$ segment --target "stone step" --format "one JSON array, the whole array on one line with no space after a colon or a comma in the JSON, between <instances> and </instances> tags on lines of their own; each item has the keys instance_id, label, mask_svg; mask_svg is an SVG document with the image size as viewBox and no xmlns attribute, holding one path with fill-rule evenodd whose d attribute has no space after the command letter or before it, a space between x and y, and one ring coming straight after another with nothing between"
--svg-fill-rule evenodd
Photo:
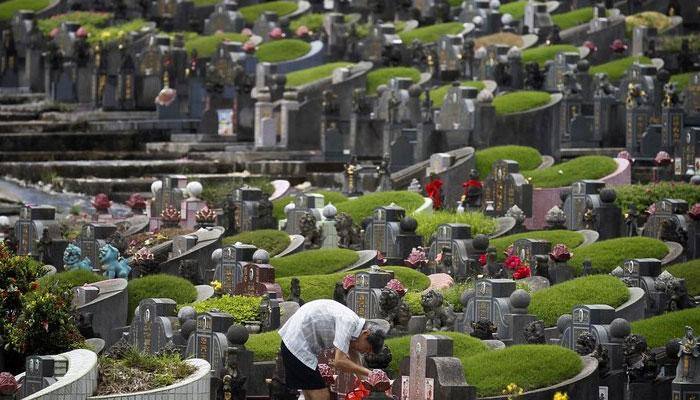
<instances>
[{"instance_id":1,"label":"stone step","mask_svg":"<svg viewBox=\"0 0 700 400\"><path fill-rule=\"evenodd\" d=\"M21 90L26 88L16 88L17 90L4 90L0 91L0 104L22 104L43 101L46 97L44 93L29 93L28 90Z\"/></svg>"},{"instance_id":2,"label":"stone step","mask_svg":"<svg viewBox=\"0 0 700 400\"><path fill-rule=\"evenodd\" d=\"M0 121L6 121L4 122L15 121L27 121L36 120L40 117L40 113L35 111L23 110L0 110Z\"/></svg>"},{"instance_id":3,"label":"stone step","mask_svg":"<svg viewBox=\"0 0 700 400\"><path fill-rule=\"evenodd\" d=\"M0 121L0 133L27 133L46 132L75 131L84 126L84 123L77 123L41 120L21 121L14 120L16 121Z\"/></svg>"},{"instance_id":4,"label":"stone step","mask_svg":"<svg viewBox=\"0 0 700 400\"><path fill-rule=\"evenodd\" d=\"M51 161L70 161L93 160L146 160L169 159L176 159L181 158L181 155L168 153L158 153L158 154L141 151L117 151L95 150L75 151L71 150L63 151L0 151L0 162L28 162Z\"/></svg>"},{"instance_id":5,"label":"stone step","mask_svg":"<svg viewBox=\"0 0 700 400\"><path fill-rule=\"evenodd\" d=\"M26 132L20 133L10 133L0 134L0 148L4 152L23 152L28 150L49 152L70 151L117 151L121 152L140 151L143 147L143 142L163 140L165 133L159 132L140 133L132 131L96 132L69 132L65 131L47 132Z\"/></svg>"}]
</instances>

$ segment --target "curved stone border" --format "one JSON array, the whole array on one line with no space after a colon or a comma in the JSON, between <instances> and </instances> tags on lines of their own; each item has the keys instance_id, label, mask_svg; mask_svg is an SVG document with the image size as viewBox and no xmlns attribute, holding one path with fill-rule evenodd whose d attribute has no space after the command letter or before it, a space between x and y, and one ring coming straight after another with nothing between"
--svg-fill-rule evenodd
<instances>
[{"instance_id":1,"label":"curved stone border","mask_svg":"<svg viewBox=\"0 0 700 400\"><path fill-rule=\"evenodd\" d=\"M290 182L286 180L274 180L270 182L274 189L273 193L267 198L271 201L273 201L283 197L289 190L291 186Z\"/></svg>"},{"instance_id":2,"label":"curved stone border","mask_svg":"<svg viewBox=\"0 0 700 400\"><path fill-rule=\"evenodd\" d=\"M541 157L542 161L541 164L535 169L540 170L545 169L550 167L554 165L555 161L553 157L548 155L542 155Z\"/></svg>"},{"instance_id":3,"label":"curved stone border","mask_svg":"<svg viewBox=\"0 0 700 400\"><path fill-rule=\"evenodd\" d=\"M669 250L668 254L661 260L662 265L665 266L672 264L676 261L682 256L684 249L682 245L676 242L668 241L664 241L665 244Z\"/></svg>"},{"instance_id":4,"label":"curved stone border","mask_svg":"<svg viewBox=\"0 0 700 400\"><path fill-rule=\"evenodd\" d=\"M558 1L546 1L547 8L547 12L551 14L552 13L553 13L559 8L560 4L560 2Z\"/></svg>"},{"instance_id":5,"label":"curved stone border","mask_svg":"<svg viewBox=\"0 0 700 400\"><path fill-rule=\"evenodd\" d=\"M272 64L277 66L277 73L281 74L285 74L296 71L315 67L323 64L324 58L324 44L320 41L317 40L310 43L311 47L310 51L305 55L295 59Z\"/></svg>"},{"instance_id":6,"label":"curved stone border","mask_svg":"<svg viewBox=\"0 0 700 400\"><path fill-rule=\"evenodd\" d=\"M538 43L539 39L538 35L532 34L528 34L526 35L522 35L521 38L523 42L523 44L520 48L521 50L525 50L536 45Z\"/></svg>"},{"instance_id":7,"label":"curved stone border","mask_svg":"<svg viewBox=\"0 0 700 400\"><path fill-rule=\"evenodd\" d=\"M583 236L584 240L578 247L582 247L593 243L597 241L599 237L599 233L597 231L591 230L580 230L576 232L579 233Z\"/></svg>"},{"instance_id":8,"label":"curved stone border","mask_svg":"<svg viewBox=\"0 0 700 400\"><path fill-rule=\"evenodd\" d=\"M425 197L422 205L416 209L413 213L414 215L419 214L432 214L433 212L433 202L431 198Z\"/></svg>"},{"instance_id":9,"label":"curved stone border","mask_svg":"<svg viewBox=\"0 0 700 400\"><path fill-rule=\"evenodd\" d=\"M185 362L194 366L196 369L195 373L187 378L177 382L175 384L154 390L123 394L119 394L87 397L88 400L107 399L133 400L156 399L174 399L185 398L189 400L209 400L210 396L210 381L211 365L205 360L196 358L187 360Z\"/></svg>"},{"instance_id":10,"label":"curved stone border","mask_svg":"<svg viewBox=\"0 0 700 400\"><path fill-rule=\"evenodd\" d=\"M558 384L544 388L526 392L517 398L524 400L552 399L556 392L567 392L570 400L588 400L592 398L596 398L598 394L598 360L589 356L582 356L583 369L575 376ZM482 400L506 400L508 396L496 396L492 397L484 397L478 399Z\"/></svg>"},{"instance_id":11,"label":"curved stone border","mask_svg":"<svg viewBox=\"0 0 700 400\"><path fill-rule=\"evenodd\" d=\"M213 297L214 293L215 292L213 287L209 285L196 285L195 288L197 292L197 296L195 302L198 302L206 300L212 297Z\"/></svg>"},{"instance_id":12,"label":"curved stone border","mask_svg":"<svg viewBox=\"0 0 700 400\"><path fill-rule=\"evenodd\" d=\"M303 247L305 239L303 236L294 234L296 235L290 235L290 244L281 252L277 255L272 258L278 258L294 254L298 252L303 251Z\"/></svg>"},{"instance_id":13,"label":"curved stone border","mask_svg":"<svg viewBox=\"0 0 700 400\"><path fill-rule=\"evenodd\" d=\"M496 218L497 226L496 232L489 236L490 239L494 239L508 234L516 225L516 220L511 217L500 217Z\"/></svg>"},{"instance_id":14,"label":"curved stone border","mask_svg":"<svg viewBox=\"0 0 700 400\"><path fill-rule=\"evenodd\" d=\"M79 349L58 355L68 359L68 369L65 375L59 378L57 382L29 396L24 398L24 400L42 399L43 400L60 400L68 398L83 399L93 394L94 391L97 386L98 370L97 354L92 351L84 349Z\"/></svg>"},{"instance_id":15,"label":"curved stone border","mask_svg":"<svg viewBox=\"0 0 700 400\"><path fill-rule=\"evenodd\" d=\"M647 297L646 293L642 288L636 287L629 287L629 299L615 310L615 314L617 318L623 318L630 322L640 320L645 318L645 312L647 304Z\"/></svg>"},{"instance_id":16,"label":"curved stone border","mask_svg":"<svg viewBox=\"0 0 700 400\"><path fill-rule=\"evenodd\" d=\"M377 254L377 250L361 250L357 251L358 257L357 261L351 265L339 271L340 272L345 272L354 270L367 268L371 266L376 258Z\"/></svg>"},{"instance_id":17,"label":"curved stone border","mask_svg":"<svg viewBox=\"0 0 700 400\"><path fill-rule=\"evenodd\" d=\"M484 89L492 94L494 94L498 86L496 82L492 80L483 80L482 82L484 85Z\"/></svg>"},{"instance_id":18,"label":"curved stone border","mask_svg":"<svg viewBox=\"0 0 700 400\"><path fill-rule=\"evenodd\" d=\"M92 325L95 333L105 340L107 346L110 346L120 339L121 333L114 329L120 327L127 325L128 303L128 297L127 290L128 282L126 279L118 278L95 282L88 285L99 288L99 292L96 298L90 302L78 307L77 310L83 313L93 313L93 318Z\"/></svg>"},{"instance_id":19,"label":"curved stone border","mask_svg":"<svg viewBox=\"0 0 700 400\"><path fill-rule=\"evenodd\" d=\"M283 24L292 20L306 13L311 10L311 5L308 1L304 0L298 0L297 3L297 9L293 12L284 16L279 16L279 21Z\"/></svg>"}]
</instances>

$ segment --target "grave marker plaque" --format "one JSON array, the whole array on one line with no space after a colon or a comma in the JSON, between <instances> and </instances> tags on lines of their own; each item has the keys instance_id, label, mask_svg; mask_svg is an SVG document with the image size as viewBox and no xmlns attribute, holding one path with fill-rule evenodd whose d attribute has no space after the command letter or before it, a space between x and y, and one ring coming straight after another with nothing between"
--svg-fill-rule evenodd
<instances>
[{"instance_id":1,"label":"grave marker plaque","mask_svg":"<svg viewBox=\"0 0 700 400\"><path fill-rule=\"evenodd\" d=\"M90 223L83 226L78 241L78 245L81 250L81 255L88 258L92 263L95 268L99 268L101 264L98 257L99 249L106 244L107 240L117 229L116 225L112 224L104 224Z\"/></svg>"},{"instance_id":2,"label":"grave marker plaque","mask_svg":"<svg viewBox=\"0 0 700 400\"><path fill-rule=\"evenodd\" d=\"M151 298L142 300L139 304L138 315L133 319L129 337L139 350L151 354L157 353L166 345L171 338L167 337L165 330L157 325L162 325L160 318L169 319L175 326L177 323L176 310L176 302L170 299L160 298Z\"/></svg>"},{"instance_id":3,"label":"grave marker plaque","mask_svg":"<svg viewBox=\"0 0 700 400\"><path fill-rule=\"evenodd\" d=\"M18 240L18 255L27 255L35 257L39 255L39 250L37 247L37 242L43 233L44 229L49 229L49 237L55 240L62 238L59 225L55 220L55 208L48 206L39 206L35 207L25 206L20 211L19 219L15 224L15 234Z\"/></svg>"},{"instance_id":4,"label":"grave marker plaque","mask_svg":"<svg viewBox=\"0 0 700 400\"><path fill-rule=\"evenodd\" d=\"M65 375L68 369L68 360L61 356L45 356L37 355L27 357L26 362L26 374L21 389L22 397L27 397L57 382L56 378Z\"/></svg>"},{"instance_id":5,"label":"grave marker plaque","mask_svg":"<svg viewBox=\"0 0 700 400\"><path fill-rule=\"evenodd\" d=\"M496 216L503 216L513 205L517 205L528 216L532 216L532 186L523 175L519 173L519 165L516 161L510 160L501 160L494 162L491 173L485 182L484 189L484 209L489 202L493 202L494 212Z\"/></svg>"},{"instance_id":6,"label":"grave marker plaque","mask_svg":"<svg viewBox=\"0 0 700 400\"><path fill-rule=\"evenodd\" d=\"M228 346L228 342L225 334L234 321L233 317L227 313L213 312L207 312L197 316L197 326L193 335L188 339L187 348L187 355L207 360L211 364L212 372L212 376L219 378L223 377L225 370L225 363Z\"/></svg>"},{"instance_id":7,"label":"grave marker plaque","mask_svg":"<svg viewBox=\"0 0 700 400\"><path fill-rule=\"evenodd\" d=\"M374 270L359 272L355 274L355 286L348 292L347 303L350 308L361 317L367 319L379 318L379 298L381 291L394 276L392 271Z\"/></svg>"},{"instance_id":8,"label":"grave marker plaque","mask_svg":"<svg viewBox=\"0 0 700 400\"><path fill-rule=\"evenodd\" d=\"M258 248L252 245L237 243L231 246L222 247L222 255L215 271L215 279L222 283L222 292L233 295L236 287L243 279L243 270L245 263L252 261L253 255Z\"/></svg>"},{"instance_id":9,"label":"grave marker plaque","mask_svg":"<svg viewBox=\"0 0 700 400\"><path fill-rule=\"evenodd\" d=\"M573 307L571 325L565 329L562 339L561 345L575 351L576 341L583 332L593 334L599 344L609 343L609 336L606 329L615 317L615 309L607 305L581 305Z\"/></svg>"},{"instance_id":10,"label":"grave marker plaque","mask_svg":"<svg viewBox=\"0 0 700 400\"><path fill-rule=\"evenodd\" d=\"M666 241L674 241L679 243L685 245L688 228L686 217L688 210L688 204L685 200L673 199L665 199L655 203L655 212L649 216L643 230L643 236L654 238Z\"/></svg>"},{"instance_id":11,"label":"grave marker plaque","mask_svg":"<svg viewBox=\"0 0 700 400\"><path fill-rule=\"evenodd\" d=\"M567 216L567 229L571 230L592 229L591 227L586 226L585 218L586 212L600 206L601 201L599 196L600 190L605 187L605 183L601 181L591 180L583 180L574 183L571 187L571 192L564 202L564 210Z\"/></svg>"},{"instance_id":12,"label":"grave marker plaque","mask_svg":"<svg viewBox=\"0 0 700 400\"><path fill-rule=\"evenodd\" d=\"M405 216L405 210L393 204L388 206L376 208L373 213L371 222L367 227L365 235L365 249L380 251L389 260L402 258L398 254L397 237L400 233L400 222Z\"/></svg>"}]
</instances>

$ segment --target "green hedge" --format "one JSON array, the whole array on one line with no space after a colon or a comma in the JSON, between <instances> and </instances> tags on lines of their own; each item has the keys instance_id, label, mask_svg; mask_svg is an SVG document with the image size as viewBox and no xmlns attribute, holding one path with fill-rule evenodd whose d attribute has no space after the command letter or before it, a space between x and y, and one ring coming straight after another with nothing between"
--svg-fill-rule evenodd
<instances>
[{"instance_id":1,"label":"green hedge","mask_svg":"<svg viewBox=\"0 0 700 400\"><path fill-rule=\"evenodd\" d=\"M147 298L168 298L173 300L179 304L193 303L197 296L197 292L193 284L184 278L167 274L155 274L129 281L127 289L128 295L128 315L129 321L133 316L133 314L140 301Z\"/></svg>"},{"instance_id":2,"label":"green hedge","mask_svg":"<svg viewBox=\"0 0 700 400\"><path fill-rule=\"evenodd\" d=\"M502 115L526 111L543 106L549 103L551 99L551 95L547 92L533 91L517 91L494 97L492 103L498 115Z\"/></svg>"},{"instance_id":3,"label":"green hedge","mask_svg":"<svg viewBox=\"0 0 700 400\"><path fill-rule=\"evenodd\" d=\"M195 7L199 7L215 5L219 3L221 1L217 0L194 0L194 3Z\"/></svg>"},{"instance_id":4,"label":"green hedge","mask_svg":"<svg viewBox=\"0 0 700 400\"><path fill-rule=\"evenodd\" d=\"M418 214L414 216L418 223L417 233L422 236L425 242L429 242L430 238L435 234L439 225L446 223L461 223L471 225L471 232L472 236L479 234L490 234L496 231L497 225L495 219L486 216L480 212L473 212L455 213L447 211L435 211L432 213L426 213Z\"/></svg>"},{"instance_id":5,"label":"green hedge","mask_svg":"<svg viewBox=\"0 0 700 400\"><path fill-rule=\"evenodd\" d=\"M691 326L696 332L700 331L700 308L689 309L672 312L646 319L636 321L632 323L632 333L642 335L647 339L647 343L650 348L663 347L672 339L681 338L685 336L685 326Z\"/></svg>"},{"instance_id":6,"label":"green hedge","mask_svg":"<svg viewBox=\"0 0 700 400\"><path fill-rule=\"evenodd\" d=\"M547 327L555 326L558 318L564 314L570 314L574 306L582 304L606 304L616 308L621 305L629 299L628 287L618 278L608 275L593 275L575 279L540 290L532 293L532 299L528 311L539 319L543 320Z\"/></svg>"},{"instance_id":7,"label":"green hedge","mask_svg":"<svg viewBox=\"0 0 700 400\"><path fill-rule=\"evenodd\" d=\"M545 345L515 345L502 350L482 352L473 356L462 359L467 382L476 386L478 397L496 396L502 395L502 391L509 383L515 383L526 391L529 391L554 385L576 376L582 370L583 366L580 356L573 351L559 346Z\"/></svg>"},{"instance_id":8,"label":"green hedge","mask_svg":"<svg viewBox=\"0 0 700 400\"><path fill-rule=\"evenodd\" d=\"M232 295L224 295L220 297L215 297L202 301L190 304L198 314L206 312L215 309L229 314L234 317L235 322L240 324L246 321L251 321L258 320L259 316L261 297Z\"/></svg>"},{"instance_id":9,"label":"green hedge","mask_svg":"<svg viewBox=\"0 0 700 400\"><path fill-rule=\"evenodd\" d=\"M87 283L93 283L107 279L103 276L93 272L81 269L74 270L57 273L53 275L46 275L39 280L41 286L44 287L51 286L54 282L58 282L61 284L66 284L72 287L81 286Z\"/></svg>"},{"instance_id":10,"label":"green hedge","mask_svg":"<svg viewBox=\"0 0 700 400\"><path fill-rule=\"evenodd\" d=\"M493 239L490 241L490 245L496 248L497 255L498 259L502 261L505 260L504 251L509 246L519 239L537 239L549 241L553 246L557 244L564 244L571 249L578 247L584 240L583 235L575 231L563 230L545 230L543 231L535 231L516 234ZM576 254L576 249L572 251Z\"/></svg>"},{"instance_id":11,"label":"green hedge","mask_svg":"<svg viewBox=\"0 0 700 400\"><path fill-rule=\"evenodd\" d=\"M10 20L18 10L23 10L39 11L49 6L51 2L50 0L11 0L0 3L0 20L5 21Z\"/></svg>"},{"instance_id":12,"label":"green hedge","mask_svg":"<svg viewBox=\"0 0 700 400\"><path fill-rule=\"evenodd\" d=\"M523 18L525 13L525 7L529 0L520 0L518 1L512 2L501 5L499 10L503 14L511 14L514 20L519 20Z\"/></svg>"},{"instance_id":13,"label":"green hedge","mask_svg":"<svg viewBox=\"0 0 700 400\"><path fill-rule=\"evenodd\" d=\"M590 74L606 73L611 81L618 81L624 76L629 68L637 61L644 64L650 63L650 59L646 57L637 57L629 56L602 64L594 66L589 69Z\"/></svg>"},{"instance_id":14,"label":"green hedge","mask_svg":"<svg viewBox=\"0 0 700 400\"><path fill-rule=\"evenodd\" d=\"M596 242L586 246L575 249L574 254L569 263L573 268L575 275L581 275L582 271L582 264L586 259L590 259L594 273L601 274L608 274L615 268L622 265L624 260L634 258L653 258L662 259L668 253L668 249L662 241L655 239L644 237L625 237Z\"/></svg>"},{"instance_id":15,"label":"green hedge","mask_svg":"<svg viewBox=\"0 0 700 400\"><path fill-rule=\"evenodd\" d=\"M533 187L546 188L553 188L569 186L575 182L584 179L600 179L616 171L617 165L614 159L604 156L582 156L566 162L554 165L544 169L527 171L522 174L529 180Z\"/></svg>"},{"instance_id":16,"label":"green hedge","mask_svg":"<svg viewBox=\"0 0 700 400\"><path fill-rule=\"evenodd\" d=\"M356 199L340 203L336 207L339 212L346 212L352 217L354 222L358 224L365 218L371 216L375 208L383 206L387 206L393 203L405 209L408 216L423 204L424 200L420 194L406 191L390 191L388 192L377 192L364 195Z\"/></svg>"},{"instance_id":17,"label":"green hedge","mask_svg":"<svg viewBox=\"0 0 700 400\"><path fill-rule=\"evenodd\" d=\"M284 39L262 43L257 49L255 55L259 62L264 62L277 63L297 59L309 53L311 49L311 45L304 41L296 39Z\"/></svg>"},{"instance_id":18,"label":"green hedge","mask_svg":"<svg viewBox=\"0 0 700 400\"><path fill-rule=\"evenodd\" d=\"M314 31L318 31L323 29L323 25L325 14L323 13L308 13L296 19L290 23L290 28L291 32L295 32L298 28L302 26L306 26L309 30Z\"/></svg>"},{"instance_id":19,"label":"green hedge","mask_svg":"<svg viewBox=\"0 0 700 400\"><path fill-rule=\"evenodd\" d=\"M211 57L216 51L220 43L224 41L231 41L243 43L248 41L248 36L238 33L216 33L212 35L200 35L196 33L189 32L185 34L185 49L189 55L194 50L196 50L199 57Z\"/></svg>"},{"instance_id":20,"label":"green hedge","mask_svg":"<svg viewBox=\"0 0 700 400\"><path fill-rule=\"evenodd\" d=\"M285 257L271 259L269 263L275 267L275 274L277 278L310 275L316 275L334 273L355 263L359 258L357 251L345 249L316 249L302 252Z\"/></svg>"},{"instance_id":21,"label":"green hedge","mask_svg":"<svg viewBox=\"0 0 700 400\"><path fill-rule=\"evenodd\" d=\"M475 155L476 163L476 167L479 173L481 180L485 180L490 173L494 162L499 160L506 159L517 161L521 171L535 170L542 162L541 154L538 150L532 147L512 145L500 146L490 147L482 150L478 150Z\"/></svg>"},{"instance_id":22,"label":"green hedge","mask_svg":"<svg viewBox=\"0 0 700 400\"><path fill-rule=\"evenodd\" d=\"M650 205L667 198L682 199L687 201L691 207L695 203L700 202L700 186L693 185L688 183L665 182L646 184L636 184L615 186L615 190L617 194L616 203L626 211L630 203L634 203L637 207L638 212L642 212L647 209Z\"/></svg>"},{"instance_id":23,"label":"green hedge","mask_svg":"<svg viewBox=\"0 0 700 400\"><path fill-rule=\"evenodd\" d=\"M579 53L579 49L572 45L561 44L548 46L545 45L529 49L523 51L523 63L533 62L537 62L540 66L544 66L545 63L550 60L554 60L557 54L561 52L572 52Z\"/></svg>"},{"instance_id":24,"label":"green hedge","mask_svg":"<svg viewBox=\"0 0 700 400\"><path fill-rule=\"evenodd\" d=\"M284 207L291 202L293 203L296 195L288 195L273 201L273 215L279 220L287 218L284 212ZM348 200L346 196L341 193L334 191L315 191L314 194L320 194L324 196L324 205L331 203L335 206L339 204Z\"/></svg>"},{"instance_id":25,"label":"green hedge","mask_svg":"<svg viewBox=\"0 0 700 400\"><path fill-rule=\"evenodd\" d=\"M685 279L686 287L690 296L696 296L700 295L700 259L696 259L691 261L679 264L676 264L666 268L666 270L676 277Z\"/></svg>"},{"instance_id":26,"label":"green hedge","mask_svg":"<svg viewBox=\"0 0 700 400\"><path fill-rule=\"evenodd\" d=\"M248 350L254 352L254 361L271 361L275 360L280 349L281 339L277 331L272 331L263 333L250 335L248 341L245 345Z\"/></svg>"},{"instance_id":27,"label":"green hedge","mask_svg":"<svg viewBox=\"0 0 700 400\"><path fill-rule=\"evenodd\" d=\"M414 83L418 83L420 80L420 71L415 68L407 67L388 67L384 68L379 68L368 73L367 78L367 94L376 94L377 89L380 85L387 84L391 78L400 77L410 78Z\"/></svg>"},{"instance_id":28,"label":"green hedge","mask_svg":"<svg viewBox=\"0 0 700 400\"><path fill-rule=\"evenodd\" d=\"M274 12L280 17L285 16L294 12L298 9L297 3L292 1L274 1L268 2L241 7L239 10L245 20L249 24L253 24L263 12L269 11Z\"/></svg>"},{"instance_id":29,"label":"green hedge","mask_svg":"<svg viewBox=\"0 0 700 400\"><path fill-rule=\"evenodd\" d=\"M567 29L587 23L592 20L594 16L594 12L592 7L586 7L567 12L565 13L552 15L552 19L554 24L559 26L561 30Z\"/></svg>"},{"instance_id":30,"label":"green hedge","mask_svg":"<svg viewBox=\"0 0 700 400\"><path fill-rule=\"evenodd\" d=\"M349 62L334 62L294 72L292 72L286 75L287 80L285 85L288 87L297 87L326 78L331 76L334 70L338 68L351 66L353 64Z\"/></svg>"},{"instance_id":31,"label":"green hedge","mask_svg":"<svg viewBox=\"0 0 700 400\"><path fill-rule=\"evenodd\" d=\"M448 91L452 86L452 84L448 84L430 90L430 97L433 103L433 108L440 108L443 104ZM486 87L482 81L466 81L461 81L459 86L466 86L473 87L480 91ZM425 99L425 94L421 95L421 99Z\"/></svg>"},{"instance_id":32,"label":"green hedge","mask_svg":"<svg viewBox=\"0 0 700 400\"><path fill-rule=\"evenodd\" d=\"M272 229L266 229L264 230L260 230L245 232L232 236L227 237L222 240L222 246L232 245L238 242L255 245L256 247L267 250L271 256L277 255L289 246L290 242L289 236L286 232Z\"/></svg>"},{"instance_id":33,"label":"green hedge","mask_svg":"<svg viewBox=\"0 0 700 400\"><path fill-rule=\"evenodd\" d=\"M421 27L407 32L400 33L399 36L405 44L409 44L416 40L422 43L431 43L435 42L445 35L458 34L464 30L463 24L459 22L448 22Z\"/></svg>"}]
</instances>

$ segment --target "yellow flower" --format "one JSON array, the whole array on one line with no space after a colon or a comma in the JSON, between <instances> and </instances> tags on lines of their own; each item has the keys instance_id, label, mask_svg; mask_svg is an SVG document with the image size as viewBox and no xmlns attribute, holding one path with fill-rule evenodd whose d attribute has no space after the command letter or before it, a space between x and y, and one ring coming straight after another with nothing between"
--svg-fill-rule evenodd
<instances>
[{"instance_id":1,"label":"yellow flower","mask_svg":"<svg viewBox=\"0 0 700 400\"><path fill-rule=\"evenodd\" d=\"M216 280L210 282L210 284L214 289L216 291L220 291L222 288L222 284L220 281Z\"/></svg>"},{"instance_id":2,"label":"yellow flower","mask_svg":"<svg viewBox=\"0 0 700 400\"><path fill-rule=\"evenodd\" d=\"M556 392L553 398L553 400L568 400L569 398L567 394L567 393Z\"/></svg>"}]
</instances>

